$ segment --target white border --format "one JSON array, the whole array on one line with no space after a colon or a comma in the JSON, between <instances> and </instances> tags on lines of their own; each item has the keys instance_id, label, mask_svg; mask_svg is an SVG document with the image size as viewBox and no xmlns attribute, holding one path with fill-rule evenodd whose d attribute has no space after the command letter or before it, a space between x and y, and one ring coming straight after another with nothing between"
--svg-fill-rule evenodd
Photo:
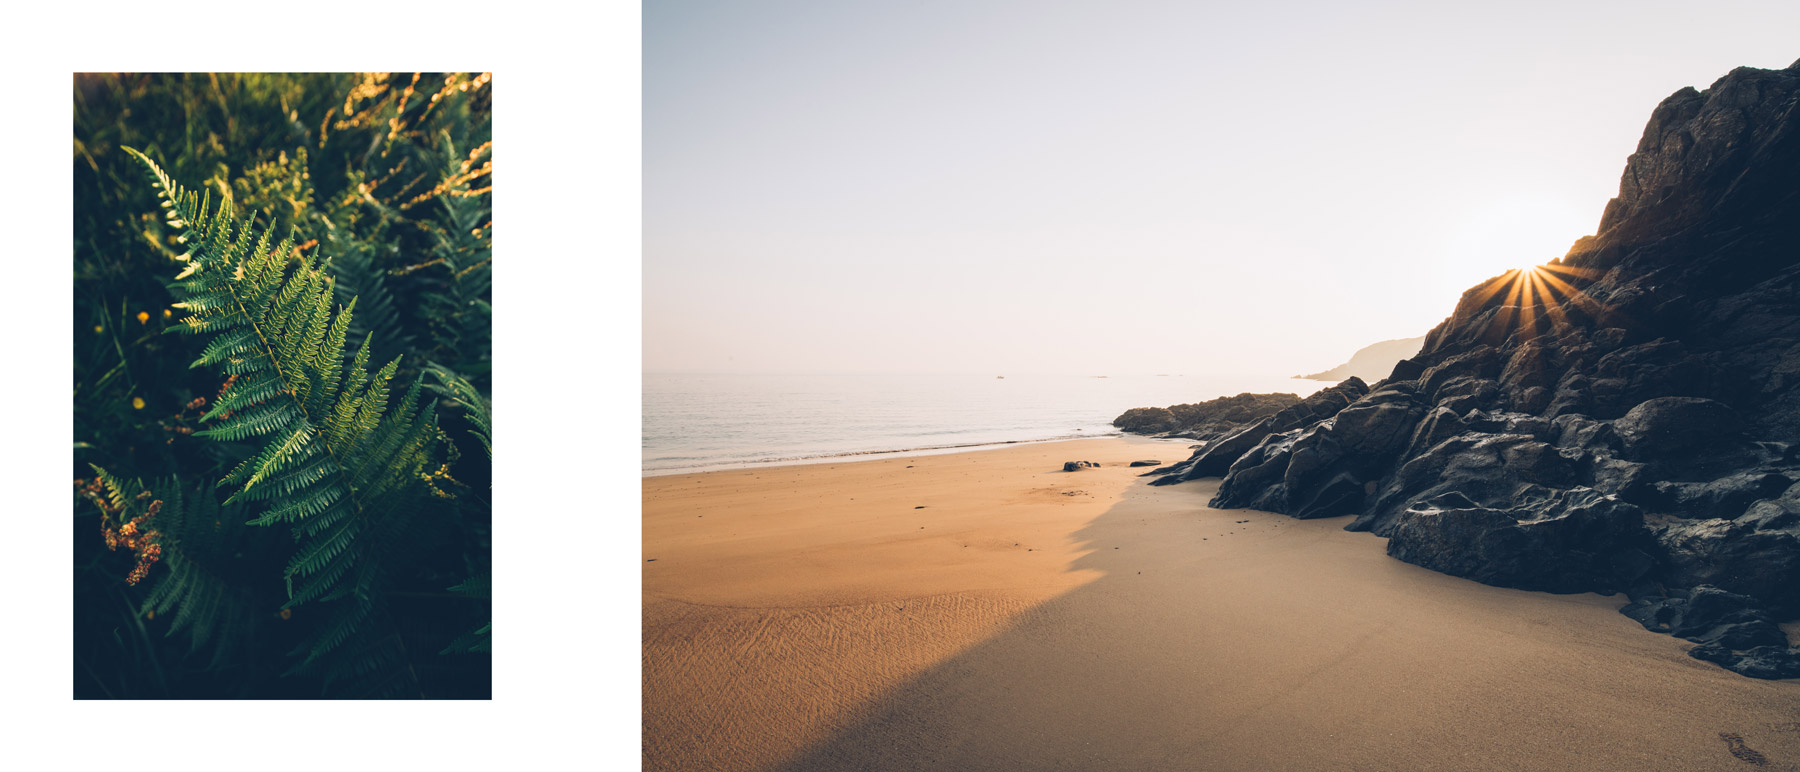
<instances>
[{"instance_id":1,"label":"white border","mask_svg":"<svg viewBox=\"0 0 1800 772\"><path fill-rule=\"evenodd\" d=\"M4 148L10 330L2 388L12 439L0 445L7 495L8 544L0 565L9 762L21 769L95 768L114 764L149 770L223 768L229 764L258 769L635 768L640 758L640 488L637 445L640 409L640 8L635 4L557 4L538 10L516 4L443 3L426 5L315 2L297 6L238 6L215 12L201 6L90 3L67 9L37 3L9 11L0 146ZM493 701L373 702L73 701L68 541L71 341L71 73L79 71L276 71L485 69L495 72L496 209L495 318L497 647Z\"/></svg>"}]
</instances>

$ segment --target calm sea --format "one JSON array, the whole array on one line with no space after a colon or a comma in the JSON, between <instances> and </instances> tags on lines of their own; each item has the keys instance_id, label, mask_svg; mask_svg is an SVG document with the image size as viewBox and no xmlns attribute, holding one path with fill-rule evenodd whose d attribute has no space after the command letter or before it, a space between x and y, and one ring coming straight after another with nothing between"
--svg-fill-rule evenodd
<instances>
[{"instance_id":1,"label":"calm sea","mask_svg":"<svg viewBox=\"0 0 1800 772\"><path fill-rule=\"evenodd\" d=\"M1010 375L1005 377L940 375L738 375L644 374L642 464L645 476L760 465L948 452L1012 443L1118 435L1109 422L1128 408L1196 402L1246 392L1289 392L1305 396L1328 384L1278 377L1198 375L1138 376Z\"/></svg>"}]
</instances>

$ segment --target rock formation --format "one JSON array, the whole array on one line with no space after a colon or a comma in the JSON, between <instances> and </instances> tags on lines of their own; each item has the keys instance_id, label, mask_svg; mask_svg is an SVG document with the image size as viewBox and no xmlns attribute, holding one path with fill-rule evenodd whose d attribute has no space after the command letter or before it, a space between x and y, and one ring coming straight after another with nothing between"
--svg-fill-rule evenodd
<instances>
[{"instance_id":1,"label":"rock formation","mask_svg":"<svg viewBox=\"0 0 1800 772\"><path fill-rule=\"evenodd\" d=\"M1800 614L1800 66L1782 70L1736 69L1704 91L1683 88L1657 106L1595 235L1581 238L1564 258L1534 271L1512 271L1465 292L1451 316L1429 333L1420 352L1369 388L1354 378L1311 398L1303 421L1273 417L1208 446L1157 483L1223 474L1213 507L1257 507L1300 517L1356 516L1348 527L1388 537L1388 554L1418 565L1496 585L1559 592L1629 593L1628 614L1648 628L1697 641L1691 655L1757 678L1800 677L1800 656L1775 625Z\"/></svg>"},{"instance_id":2,"label":"rock formation","mask_svg":"<svg viewBox=\"0 0 1800 772\"><path fill-rule=\"evenodd\" d=\"M1154 407L1132 408L1115 419L1112 425L1126 432L1184 437L1203 440L1212 439L1246 424L1276 413L1299 402L1301 398L1291 393L1274 393L1264 394L1242 393L1235 396L1219 398L1199 403L1175 405L1167 408Z\"/></svg>"},{"instance_id":3,"label":"rock formation","mask_svg":"<svg viewBox=\"0 0 1800 772\"><path fill-rule=\"evenodd\" d=\"M1223 474L1234 462L1261 447L1271 435L1284 433L1332 416L1367 392L1367 387L1360 379L1352 378L1340 384L1320 391L1268 417L1233 431L1199 449L1186 461L1170 467L1167 476L1151 484L1164 485L1196 478Z\"/></svg>"},{"instance_id":4,"label":"rock formation","mask_svg":"<svg viewBox=\"0 0 1800 772\"><path fill-rule=\"evenodd\" d=\"M1337 382L1350 377L1357 377L1367 382L1379 381L1389 373L1398 361L1413 357L1419 353L1425 338L1419 337L1383 341L1357 350L1346 363L1319 373L1295 376L1300 379Z\"/></svg>"}]
</instances>

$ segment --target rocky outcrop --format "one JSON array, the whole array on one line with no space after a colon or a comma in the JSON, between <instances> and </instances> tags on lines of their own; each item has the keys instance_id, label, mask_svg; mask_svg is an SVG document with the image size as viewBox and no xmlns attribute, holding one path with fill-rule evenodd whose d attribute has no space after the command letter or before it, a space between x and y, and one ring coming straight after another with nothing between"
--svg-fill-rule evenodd
<instances>
[{"instance_id":1,"label":"rocky outcrop","mask_svg":"<svg viewBox=\"0 0 1800 772\"><path fill-rule=\"evenodd\" d=\"M1428 334L1418 355L1401 361L1372 388L1337 389L1350 400L1290 426L1267 419L1208 446L1159 482L1224 475L1214 507L1258 507L1301 517L1354 515L1347 528L1384 535L1394 558L1495 585L1559 592L1627 592L1634 601L1624 611L1650 628L1697 641L1693 655L1755 677L1800 677L1800 657L1775 625L1800 617L1800 279L1800 65L1781 70L1735 69L1706 90L1682 89L1657 107L1594 236L1581 238L1565 257L1536 271L1512 271L1465 292L1450 317Z\"/></svg>"},{"instance_id":2,"label":"rocky outcrop","mask_svg":"<svg viewBox=\"0 0 1800 772\"><path fill-rule=\"evenodd\" d=\"M1167 408L1155 407L1132 408L1113 420L1113 426L1130 433L1176 436L1198 439L1213 439L1262 418L1273 415L1302 401L1295 393L1242 393L1235 396L1219 398L1199 403L1174 405Z\"/></svg>"},{"instance_id":3,"label":"rocky outcrop","mask_svg":"<svg viewBox=\"0 0 1800 772\"><path fill-rule=\"evenodd\" d=\"M1308 375L1299 375L1294 377L1301 379L1336 382L1352 377L1357 377L1369 382L1381 380L1390 373L1395 363L1418 355L1424 340L1424 336L1379 342L1360 349L1345 363L1325 371Z\"/></svg>"},{"instance_id":4,"label":"rocky outcrop","mask_svg":"<svg viewBox=\"0 0 1800 772\"><path fill-rule=\"evenodd\" d=\"M1358 508L1377 478L1385 473L1399 450L1404 447L1425 409L1412 385L1395 386L1363 394L1339 407L1334 400L1331 417L1270 435L1230 464L1228 477L1211 504L1216 507L1250 507L1285 512L1301 518L1338 515ZM1360 379L1335 387L1344 398L1361 389ZM1197 463L1202 474L1210 467Z\"/></svg>"},{"instance_id":5,"label":"rocky outcrop","mask_svg":"<svg viewBox=\"0 0 1800 772\"><path fill-rule=\"evenodd\" d=\"M1335 386L1322 390L1263 419L1228 434L1201 447L1187 460L1169 468L1167 476L1153 481L1152 485L1166 485L1200 477L1221 475L1248 452L1259 447L1272 435L1280 435L1331 417L1367 392L1367 386L1359 379L1353 377Z\"/></svg>"},{"instance_id":6,"label":"rocky outcrop","mask_svg":"<svg viewBox=\"0 0 1800 772\"><path fill-rule=\"evenodd\" d=\"M1652 559L1642 548L1648 546L1640 509L1586 486L1560 490L1547 490L1542 497L1529 496L1506 508L1487 507L1454 490L1411 505L1393 520L1387 553L1404 561L1489 584L1564 593L1596 591L1609 593L1633 586L1652 566Z\"/></svg>"},{"instance_id":7,"label":"rocky outcrop","mask_svg":"<svg viewBox=\"0 0 1800 772\"><path fill-rule=\"evenodd\" d=\"M1712 662L1749 676L1763 678L1800 678L1800 648L1790 647L1786 636L1767 613L1758 608L1753 598L1703 584L1690 589L1672 592L1668 595L1648 595L1635 599L1620 611L1650 630L1680 637L1701 644L1688 652L1692 657Z\"/></svg>"}]
</instances>

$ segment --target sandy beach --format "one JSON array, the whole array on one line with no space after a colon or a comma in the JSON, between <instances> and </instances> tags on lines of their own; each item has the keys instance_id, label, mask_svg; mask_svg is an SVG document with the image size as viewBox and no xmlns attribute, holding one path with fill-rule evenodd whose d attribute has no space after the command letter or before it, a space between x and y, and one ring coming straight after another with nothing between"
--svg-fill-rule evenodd
<instances>
[{"instance_id":1,"label":"sandy beach","mask_svg":"<svg viewBox=\"0 0 1800 772\"><path fill-rule=\"evenodd\" d=\"M648 770L1024 769L1117 770L1670 770L1800 769L1800 681L1760 682L1687 657L1688 642L1646 631L1617 612L1624 596L1554 595L1493 588L1387 558L1382 538L1341 530L1347 518L1306 521L1256 511L1208 509L1216 480L1150 488L1130 460L1184 458L1187 446L1136 438L1104 438L930 456L651 477L643 479L643 763ZM1101 468L1064 473L1064 460L1099 461Z\"/></svg>"}]
</instances>

